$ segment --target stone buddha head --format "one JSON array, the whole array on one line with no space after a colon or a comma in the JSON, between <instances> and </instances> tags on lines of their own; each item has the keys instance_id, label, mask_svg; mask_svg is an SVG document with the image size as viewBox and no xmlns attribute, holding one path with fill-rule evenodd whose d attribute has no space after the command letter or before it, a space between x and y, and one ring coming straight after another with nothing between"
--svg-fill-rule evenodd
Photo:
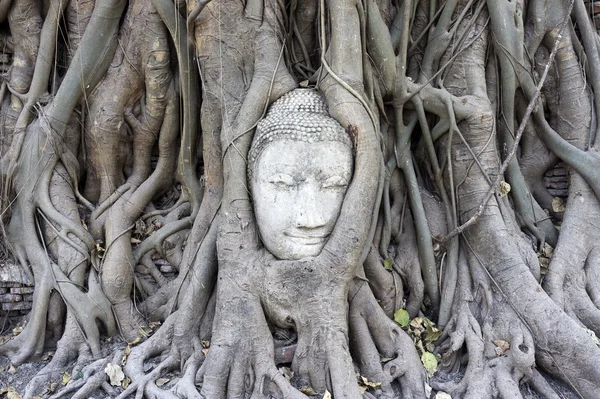
<instances>
[{"instance_id":1,"label":"stone buddha head","mask_svg":"<svg viewBox=\"0 0 600 399\"><path fill-rule=\"evenodd\" d=\"M329 116L323 96L318 91L310 89L296 89L283 96L272 105L265 118L258 123L248 158L248 176L258 228L265 247L278 259L294 260L318 255L325 245L339 215L346 191L353 174L353 148L351 139L344 128L334 119Z\"/></svg>"}]
</instances>

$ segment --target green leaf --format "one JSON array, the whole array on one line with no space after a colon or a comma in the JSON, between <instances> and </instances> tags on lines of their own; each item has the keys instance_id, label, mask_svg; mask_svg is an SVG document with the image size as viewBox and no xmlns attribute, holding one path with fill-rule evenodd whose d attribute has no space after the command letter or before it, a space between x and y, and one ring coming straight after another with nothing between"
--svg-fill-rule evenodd
<instances>
[{"instance_id":1,"label":"green leaf","mask_svg":"<svg viewBox=\"0 0 600 399\"><path fill-rule=\"evenodd\" d=\"M425 368L430 376L434 374L437 368L438 364L438 363L437 359L433 353L429 352L424 352L421 357L421 360Z\"/></svg>"},{"instance_id":2,"label":"green leaf","mask_svg":"<svg viewBox=\"0 0 600 399\"><path fill-rule=\"evenodd\" d=\"M390 258L388 258L383 261L384 268L388 270L392 270L393 262L394 261Z\"/></svg>"},{"instance_id":3,"label":"green leaf","mask_svg":"<svg viewBox=\"0 0 600 399\"><path fill-rule=\"evenodd\" d=\"M77 380L83 378L84 375L82 371L80 369L72 378L73 380Z\"/></svg>"},{"instance_id":4,"label":"green leaf","mask_svg":"<svg viewBox=\"0 0 600 399\"><path fill-rule=\"evenodd\" d=\"M394 318L395 322L404 327L408 326L410 319L408 312L404 309L398 309L394 314Z\"/></svg>"}]
</instances>

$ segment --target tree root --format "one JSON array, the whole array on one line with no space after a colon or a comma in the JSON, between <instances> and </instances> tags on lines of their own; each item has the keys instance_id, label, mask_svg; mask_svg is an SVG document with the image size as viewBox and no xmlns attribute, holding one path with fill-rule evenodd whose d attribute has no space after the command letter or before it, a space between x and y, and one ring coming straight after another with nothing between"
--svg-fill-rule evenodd
<instances>
[{"instance_id":1,"label":"tree root","mask_svg":"<svg viewBox=\"0 0 600 399\"><path fill-rule=\"evenodd\" d=\"M471 313L467 304L463 303L457 315L452 318L440 339L442 343L438 350L444 352L443 359L443 366L450 370L460 367L462 349L465 344L468 351L468 363L465 374L459 382L443 382L433 379L431 384L434 389L450 393L453 397L466 398L477 398L481 397L511 399L522 397L519 388L519 383L532 378L532 369L535 365L534 346L531 334L520 327L520 323L515 317L513 322L508 322L508 330L501 325L504 321L495 323L493 328L486 328L482 331L479 323ZM508 338L494 340L489 334L493 332L496 337L506 333ZM505 306L505 313L513 312Z\"/></svg>"},{"instance_id":2,"label":"tree root","mask_svg":"<svg viewBox=\"0 0 600 399\"><path fill-rule=\"evenodd\" d=\"M377 302L372 292L364 281L355 279L349 294L350 300L349 320L350 332L350 348L359 364L361 375L374 382L381 382L380 392L376 392L379 398L396 398L391 382L399 380L404 399L425 397L425 373L411 339L398 325L387 317Z\"/></svg>"},{"instance_id":3,"label":"tree root","mask_svg":"<svg viewBox=\"0 0 600 399\"><path fill-rule=\"evenodd\" d=\"M118 391L107 382L107 375L104 370L108 363L118 364L123 355L123 351L117 351L112 358L108 358L99 359L84 367L80 372L83 376L77 380L71 379L64 389L60 390L57 394L53 395L50 399L59 399L75 391L75 394L70 398L81 399L89 398L91 394L99 388L101 388L108 394L114 397Z\"/></svg>"}]
</instances>

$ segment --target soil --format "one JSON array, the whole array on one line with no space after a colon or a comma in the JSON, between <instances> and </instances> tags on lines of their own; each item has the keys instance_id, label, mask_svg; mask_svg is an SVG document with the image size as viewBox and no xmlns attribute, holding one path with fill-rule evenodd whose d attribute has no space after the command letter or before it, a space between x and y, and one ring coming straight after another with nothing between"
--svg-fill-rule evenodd
<instances>
[{"instance_id":1,"label":"soil","mask_svg":"<svg viewBox=\"0 0 600 399\"><path fill-rule=\"evenodd\" d=\"M11 365L7 357L0 356L0 392L3 392L3 388L12 387L19 393L24 392L27 383L37 375L50 360L48 355L46 360L27 363L11 369ZM578 399L578 396L568 387L563 383L553 379L542 372L560 398L567 399ZM119 338L114 338L110 340L105 340L102 344L103 351L107 356L115 351L123 348L126 344ZM544 399L536 393L526 382L521 385L521 392L524 399ZM167 389L174 385L178 381L179 373L170 373L161 377L167 380L163 387ZM463 372L451 376L438 374L434 378L446 381L450 379L458 381L462 378ZM94 395L90 396L90 399L111 399L111 397L106 395L102 390L96 390ZM52 392L48 391L43 397L47 397L51 396ZM432 391L430 398L435 398L436 391ZM56 380L57 388L60 388L61 381ZM44 355L52 354L52 352L48 352ZM313 396L316 399L321 396ZM149 369L152 364L148 364ZM67 373L71 370L65 370ZM2 398L6 396L0 395ZM399 390L397 390L399 396Z\"/></svg>"}]
</instances>

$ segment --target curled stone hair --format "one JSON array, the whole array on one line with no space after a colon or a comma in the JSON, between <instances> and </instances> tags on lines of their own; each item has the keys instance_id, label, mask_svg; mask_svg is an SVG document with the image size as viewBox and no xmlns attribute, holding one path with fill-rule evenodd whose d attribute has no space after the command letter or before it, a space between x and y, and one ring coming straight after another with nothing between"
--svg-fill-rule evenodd
<instances>
[{"instance_id":1,"label":"curled stone hair","mask_svg":"<svg viewBox=\"0 0 600 399\"><path fill-rule=\"evenodd\" d=\"M248 157L248 179L251 183L253 170L256 162L262 152L270 142L283 139L308 142L338 141L353 149L351 138L338 121L329 116L324 98L317 90L299 88L289 92L273 103L264 119L258 123Z\"/></svg>"}]
</instances>

